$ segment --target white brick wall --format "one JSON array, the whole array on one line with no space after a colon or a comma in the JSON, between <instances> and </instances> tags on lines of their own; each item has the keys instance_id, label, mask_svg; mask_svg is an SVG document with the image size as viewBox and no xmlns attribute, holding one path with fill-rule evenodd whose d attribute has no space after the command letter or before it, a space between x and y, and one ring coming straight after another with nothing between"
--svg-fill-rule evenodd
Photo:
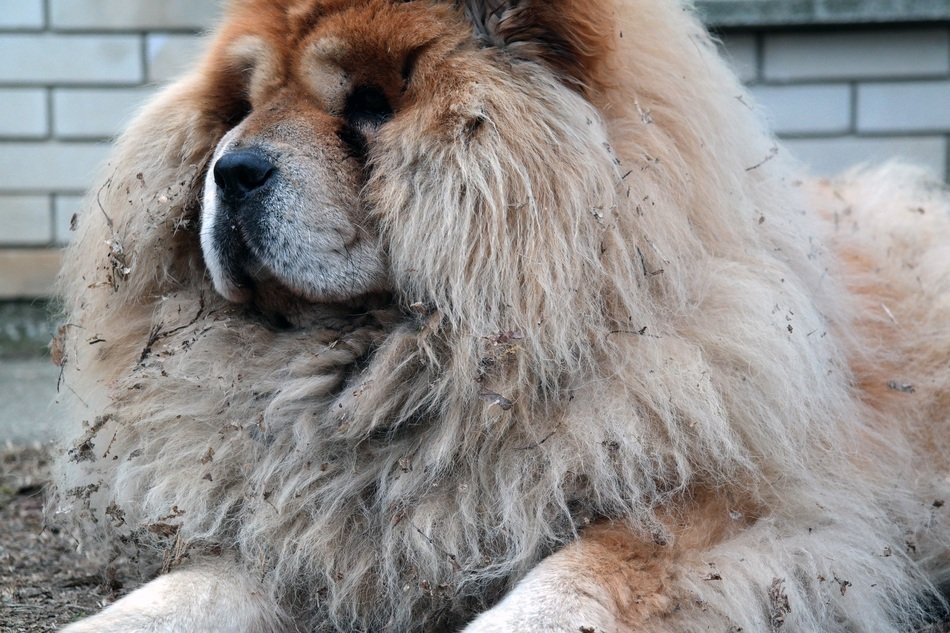
<instances>
[{"instance_id":1,"label":"white brick wall","mask_svg":"<svg viewBox=\"0 0 950 633\"><path fill-rule=\"evenodd\" d=\"M41 88L0 88L0 102L3 115L0 119L0 137L7 139L18 139L43 138L47 136L49 132L48 92Z\"/></svg>"},{"instance_id":2,"label":"white brick wall","mask_svg":"<svg viewBox=\"0 0 950 633\"><path fill-rule=\"evenodd\" d=\"M927 166L937 177L950 180L950 26L925 26L896 28L828 29L812 31L726 33L722 44L741 78L751 85L751 92L788 148L818 173L830 175L855 164L900 158Z\"/></svg>"},{"instance_id":3,"label":"white brick wall","mask_svg":"<svg viewBox=\"0 0 950 633\"><path fill-rule=\"evenodd\" d=\"M43 0L0 0L0 28L7 29L42 29L44 25L44 11Z\"/></svg>"},{"instance_id":4,"label":"white brick wall","mask_svg":"<svg viewBox=\"0 0 950 633\"><path fill-rule=\"evenodd\" d=\"M932 81L921 81L894 83L870 83L858 85L857 98L857 130L870 133L894 131L911 132L940 132L950 129L950 79Z\"/></svg>"},{"instance_id":5,"label":"white brick wall","mask_svg":"<svg viewBox=\"0 0 950 633\"><path fill-rule=\"evenodd\" d=\"M160 84L178 75L198 58L201 48L199 32L212 24L220 9L221 0L0 0L0 299L47 294L58 257L50 248L69 240L70 218L79 208L83 193L109 151L108 144Z\"/></svg>"},{"instance_id":6,"label":"white brick wall","mask_svg":"<svg viewBox=\"0 0 950 633\"><path fill-rule=\"evenodd\" d=\"M198 58L204 41L197 34L213 24L222 0L0 0L0 299L45 294L57 260L49 248L69 240L70 219L80 206L81 196L108 151L108 143L159 84L174 78ZM894 28L781 32L739 32L726 34L724 44L741 78L752 86L752 93L790 149L820 173L830 173L860 161L884 160L898 155L927 165L946 178L950 129L950 26L923 26Z\"/></svg>"},{"instance_id":7,"label":"white brick wall","mask_svg":"<svg viewBox=\"0 0 950 633\"><path fill-rule=\"evenodd\" d=\"M149 82L166 82L176 77L200 56L204 48L205 40L191 35L181 35L162 33L147 35L146 63Z\"/></svg>"},{"instance_id":8,"label":"white brick wall","mask_svg":"<svg viewBox=\"0 0 950 633\"><path fill-rule=\"evenodd\" d=\"M9 244L21 246L26 245L34 246L48 244L53 236L49 197L41 195L11 195L0 198L0 215L3 219L5 241Z\"/></svg>"},{"instance_id":9,"label":"white brick wall","mask_svg":"<svg viewBox=\"0 0 950 633\"><path fill-rule=\"evenodd\" d=\"M864 30L851 32L833 31L814 33L767 34L763 40L762 75L767 81L797 81L821 79L857 79L894 78L946 75L950 70L950 57L947 53L949 36L947 28L926 28Z\"/></svg>"},{"instance_id":10,"label":"white brick wall","mask_svg":"<svg viewBox=\"0 0 950 633\"><path fill-rule=\"evenodd\" d=\"M60 30L132 30L199 30L208 26L218 14L217 2L205 0L49 0L50 20L52 28Z\"/></svg>"},{"instance_id":11,"label":"white brick wall","mask_svg":"<svg viewBox=\"0 0 950 633\"><path fill-rule=\"evenodd\" d=\"M788 135L814 133L831 134L848 132L851 128L851 88L847 83L837 83L825 84L775 85L757 85L752 87L752 93L777 133Z\"/></svg>"},{"instance_id":12,"label":"white brick wall","mask_svg":"<svg viewBox=\"0 0 950 633\"><path fill-rule=\"evenodd\" d=\"M92 139L112 137L119 134L134 114L154 91L151 87L137 88L54 88L52 95L53 125L54 135L61 139Z\"/></svg>"},{"instance_id":13,"label":"white brick wall","mask_svg":"<svg viewBox=\"0 0 950 633\"><path fill-rule=\"evenodd\" d=\"M0 194L29 192L34 193L82 191L90 185L98 167L106 158L109 149L106 143L72 143L56 141L37 143L3 142L0 146Z\"/></svg>"},{"instance_id":14,"label":"white brick wall","mask_svg":"<svg viewBox=\"0 0 950 633\"><path fill-rule=\"evenodd\" d=\"M107 35L43 34L10 34L0 35L0 82L35 85L78 84L115 84L126 85L140 83L143 79L143 69L140 40L137 36L112 34Z\"/></svg>"},{"instance_id":15,"label":"white brick wall","mask_svg":"<svg viewBox=\"0 0 950 633\"><path fill-rule=\"evenodd\" d=\"M784 139L786 148L811 167L814 172L821 175L833 175L854 165L880 163L891 159L898 158L928 167L934 175L945 173L947 161L947 136L896 136L892 135L874 136L843 135L827 137L822 136L791 138Z\"/></svg>"}]
</instances>

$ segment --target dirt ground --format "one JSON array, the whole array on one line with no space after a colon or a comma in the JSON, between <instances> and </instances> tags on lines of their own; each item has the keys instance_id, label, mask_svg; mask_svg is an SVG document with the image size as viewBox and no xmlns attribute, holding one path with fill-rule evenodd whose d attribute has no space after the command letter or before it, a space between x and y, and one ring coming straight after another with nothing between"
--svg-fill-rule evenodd
<instances>
[{"instance_id":1,"label":"dirt ground","mask_svg":"<svg viewBox=\"0 0 950 633\"><path fill-rule=\"evenodd\" d=\"M45 526L43 513L44 499L43 487L48 478L48 456L39 447L21 448L0 448L0 633L43 633L57 631L60 627L96 611L129 590L134 581L113 572L105 573L100 565L91 562L76 551L76 543L67 533ZM910 633L950 633L950 620L927 626Z\"/></svg>"},{"instance_id":2,"label":"dirt ground","mask_svg":"<svg viewBox=\"0 0 950 633\"><path fill-rule=\"evenodd\" d=\"M0 448L0 631L7 633L35 633L56 631L64 625L97 610L120 589L115 581L106 581L98 566L88 561L76 551L76 543L66 534L57 530L44 528L43 509L43 486L48 477L48 462L46 454L38 448L8 448Z\"/></svg>"}]
</instances>

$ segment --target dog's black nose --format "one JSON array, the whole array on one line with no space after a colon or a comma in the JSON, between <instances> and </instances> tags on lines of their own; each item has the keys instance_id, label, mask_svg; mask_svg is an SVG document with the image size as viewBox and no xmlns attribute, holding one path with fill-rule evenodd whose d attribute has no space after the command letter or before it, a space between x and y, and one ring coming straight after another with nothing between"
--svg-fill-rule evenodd
<instances>
[{"instance_id":1,"label":"dog's black nose","mask_svg":"<svg viewBox=\"0 0 950 633\"><path fill-rule=\"evenodd\" d=\"M241 199L262 188L266 185L275 171L275 166L259 152L254 150L236 150L224 154L215 164L213 170L215 182L226 198Z\"/></svg>"}]
</instances>

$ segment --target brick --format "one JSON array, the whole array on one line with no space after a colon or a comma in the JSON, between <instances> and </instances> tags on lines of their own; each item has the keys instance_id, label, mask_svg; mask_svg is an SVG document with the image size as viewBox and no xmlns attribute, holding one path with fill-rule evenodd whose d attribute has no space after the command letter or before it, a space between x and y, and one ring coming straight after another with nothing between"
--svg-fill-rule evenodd
<instances>
[{"instance_id":1,"label":"brick","mask_svg":"<svg viewBox=\"0 0 950 633\"><path fill-rule=\"evenodd\" d=\"M850 167L864 163L874 164L897 158L930 168L938 178L943 179L947 173L947 140L943 137L892 137L884 138L846 137L819 139L789 139L785 141L786 147L795 155L813 168L816 173L823 175L834 175Z\"/></svg>"},{"instance_id":2,"label":"brick","mask_svg":"<svg viewBox=\"0 0 950 633\"><path fill-rule=\"evenodd\" d=\"M37 245L50 243L53 235L49 196L0 196L0 245L4 246L17 245Z\"/></svg>"},{"instance_id":3,"label":"brick","mask_svg":"<svg viewBox=\"0 0 950 633\"><path fill-rule=\"evenodd\" d=\"M43 138L49 134L47 93L44 89L0 89L0 137L21 139L30 138Z\"/></svg>"},{"instance_id":4,"label":"brick","mask_svg":"<svg viewBox=\"0 0 950 633\"><path fill-rule=\"evenodd\" d=\"M8 142L0 144L0 191L27 192L35 191L74 192L85 190L91 183L94 176L108 155L109 145L102 143L61 143L57 142L35 143Z\"/></svg>"},{"instance_id":5,"label":"brick","mask_svg":"<svg viewBox=\"0 0 950 633\"><path fill-rule=\"evenodd\" d=\"M776 132L780 134L835 133L849 131L851 127L851 87L845 84L822 85L758 86L752 89L752 93Z\"/></svg>"},{"instance_id":6,"label":"brick","mask_svg":"<svg viewBox=\"0 0 950 633\"><path fill-rule=\"evenodd\" d=\"M68 88L55 90L53 94L53 122L56 138L71 139L109 138L117 135L154 91L148 88L114 89L79 89Z\"/></svg>"},{"instance_id":7,"label":"brick","mask_svg":"<svg viewBox=\"0 0 950 633\"><path fill-rule=\"evenodd\" d=\"M165 82L176 78L188 69L194 66L200 58L205 48L205 39L198 36L184 35L152 34L147 37L147 59L148 69L147 74L149 82Z\"/></svg>"},{"instance_id":8,"label":"brick","mask_svg":"<svg viewBox=\"0 0 950 633\"><path fill-rule=\"evenodd\" d=\"M137 36L117 35L0 34L0 81L36 84L49 83L75 84L80 83L141 83L143 76L140 41Z\"/></svg>"},{"instance_id":9,"label":"brick","mask_svg":"<svg viewBox=\"0 0 950 633\"><path fill-rule=\"evenodd\" d=\"M795 27L809 26L816 27L845 27L857 24L880 24L934 22L950 20L950 5L944 0L696 0L695 5L708 26L718 29L727 28L773 28L784 25Z\"/></svg>"},{"instance_id":10,"label":"brick","mask_svg":"<svg viewBox=\"0 0 950 633\"><path fill-rule=\"evenodd\" d=\"M851 32L832 31L816 33L765 35L763 73L767 80L780 81L823 79L914 77L943 75L950 72L950 33L947 29L931 28L903 28L905 29L866 30Z\"/></svg>"},{"instance_id":11,"label":"brick","mask_svg":"<svg viewBox=\"0 0 950 633\"><path fill-rule=\"evenodd\" d=\"M750 34L725 35L720 46L721 52L734 70L741 81L748 83L755 81L759 78L758 63L758 51L757 38Z\"/></svg>"},{"instance_id":12,"label":"brick","mask_svg":"<svg viewBox=\"0 0 950 633\"><path fill-rule=\"evenodd\" d=\"M197 30L211 26L219 11L217 0L50 0L51 22L55 29L98 29L143 30L180 29Z\"/></svg>"},{"instance_id":13,"label":"brick","mask_svg":"<svg viewBox=\"0 0 950 633\"><path fill-rule=\"evenodd\" d=\"M75 195L56 195L54 202L54 219L53 223L54 233L54 239L57 244L65 244L71 241L74 236L72 218L81 210L84 198L83 196Z\"/></svg>"},{"instance_id":14,"label":"brick","mask_svg":"<svg viewBox=\"0 0 950 633\"><path fill-rule=\"evenodd\" d=\"M43 0L0 0L0 28L7 29L41 29L44 25L44 15Z\"/></svg>"},{"instance_id":15,"label":"brick","mask_svg":"<svg viewBox=\"0 0 950 633\"><path fill-rule=\"evenodd\" d=\"M51 296L54 281L60 267L61 255L57 249L0 249L0 299L19 299L42 298Z\"/></svg>"},{"instance_id":16,"label":"brick","mask_svg":"<svg viewBox=\"0 0 950 633\"><path fill-rule=\"evenodd\" d=\"M859 85L857 118L858 130L871 132L894 131L902 132L911 131L950 131L950 80L943 81L876 83Z\"/></svg>"}]
</instances>

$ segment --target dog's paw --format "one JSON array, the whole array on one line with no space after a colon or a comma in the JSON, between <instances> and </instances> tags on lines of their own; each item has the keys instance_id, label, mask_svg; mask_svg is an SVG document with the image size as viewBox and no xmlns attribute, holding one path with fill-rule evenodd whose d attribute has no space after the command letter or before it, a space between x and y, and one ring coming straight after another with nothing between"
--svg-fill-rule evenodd
<instances>
[{"instance_id":1,"label":"dog's paw","mask_svg":"<svg viewBox=\"0 0 950 633\"><path fill-rule=\"evenodd\" d=\"M233 633L274 633L282 630L280 611L268 598L259 583L241 573L240 567L219 563L184 569L161 576L109 606L100 613L66 626L60 633Z\"/></svg>"},{"instance_id":2,"label":"dog's paw","mask_svg":"<svg viewBox=\"0 0 950 633\"><path fill-rule=\"evenodd\" d=\"M147 614L133 614L129 613L119 614L106 611L75 622L62 629L59 633L171 633L176 630L166 627L160 619L156 619Z\"/></svg>"},{"instance_id":3,"label":"dog's paw","mask_svg":"<svg viewBox=\"0 0 950 633\"><path fill-rule=\"evenodd\" d=\"M466 627L462 633L619 633L611 619L587 612L568 613L561 609L552 610L523 610L511 611L504 609L498 611L497 608L484 613Z\"/></svg>"},{"instance_id":4,"label":"dog's paw","mask_svg":"<svg viewBox=\"0 0 950 633\"><path fill-rule=\"evenodd\" d=\"M555 619L544 617L485 617L488 611L464 629L463 633L618 633L612 628L607 628L594 625L584 625L576 624L580 619L569 616L563 619Z\"/></svg>"}]
</instances>

